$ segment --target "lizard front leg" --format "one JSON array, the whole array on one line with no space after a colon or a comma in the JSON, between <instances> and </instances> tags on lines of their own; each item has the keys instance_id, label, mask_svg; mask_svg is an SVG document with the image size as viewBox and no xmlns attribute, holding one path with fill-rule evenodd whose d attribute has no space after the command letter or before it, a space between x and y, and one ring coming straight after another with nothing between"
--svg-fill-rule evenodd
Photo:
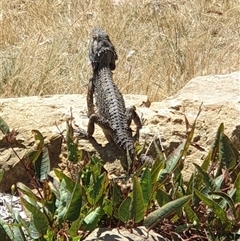
<instances>
[{"instance_id":1,"label":"lizard front leg","mask_svg":"<svg viewBox=\"0 0 240 241\"><path fill-rule=\"evenodd\" d=\"M131 124L132 119L137 127L136 135L138 138L139 132L139 131L142 127L142 123L140 118L138 114L136 112L136 107L134 106L132 106L126 109L127 123L129 127Z\"/></svg>"},{"instance_id":2,"label":"lizard front leg","mask_svg":"<svg viewBox=\"0 0 240 241\"><path fill-rule=\"evenodd\" d=\"M92 77L89 81L88 87L87 98L87 110L88 108L87 116L90 117L94 112L94 105L93 101L94 87L95 89L94 85L93 80L94 82L94 77Z\"/></svg>"}]
</instances>

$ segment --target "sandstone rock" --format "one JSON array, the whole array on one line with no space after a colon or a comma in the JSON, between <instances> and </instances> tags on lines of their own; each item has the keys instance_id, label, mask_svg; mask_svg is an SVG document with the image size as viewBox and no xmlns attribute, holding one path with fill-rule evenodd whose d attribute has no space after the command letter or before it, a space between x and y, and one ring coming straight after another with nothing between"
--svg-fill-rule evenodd
<instances>
[{"instance_id":1,"label":"sandstone rock","mask_svg":"<svg viewBox=\"0 0 240 241\"><path fill-rule=\"evenodd\" d=\"M190 81L180 90L174 95L167 98L161 102L155 102L151 104L150 109L155 110L158 115L159 120L157 124L156 115L153 124L151 122L153 118L149 118L149 129L153 126L157 128L161 137L164 141L164 145L167 151L172 151L172 146L174 147L182 141L186 132L184 116L185 114L191 124L196 117L200 104L203 103L201 113L197 121L194 140L200 146L204 148L204 151L200 151L193 147L190 148L190 155L186 157L183 174L185 179L188 180L194 169L193 162L200 165L206 155L220 124L224 122L225 132L239 150L240 150L240 127L240 72L234 72L233 74L205 76L195 78ZM153 136L156 132L156 128L152 133Z\"/></svg>"},{"instance_id":2,"label":"sandstone rock","mask_svg":"<svg viewBox=\"0 0 240 241\"><path fill-rule=\"evenodd\" d=\"M199 77L192 80L176 94L160 102L152 102L149 108L145 107L150 105L147 96L137 95L125 95L126 105L129 106L133 105L137 106L137 111L144 120L144 124L140 134L140 143L144 143L145 139L149 145L154 137L161 140L167 155L182 142L186 135L185 114L191 125L196 117L201 102L203 102L202 111L198 119L195 134L194 141L204 150L198 150L192 146L185 162L185 172L184 176L187 181L193 170L193 162L200 164L205 156L219 126L223 122L225 126L225 132L234 142L237 148L240 150L240 126L240 72L236 72L228 75L218 75ZM40 131L46 138L50 152L52 165L56 166L59 162L59 154L61 150L61 138L60 131L64 135L66 124L65 120L71 116L70 108L76 123L83 129L87 128L88 119L86 113L86 96L80 95L56 95L54 96L12 98L8 99L0 99L0 115L12 129L16 129L19 133L17 137L27 148L32 146L33 140L31 133L32 128ZM96 127L94 134L96 141L80 140L79 143L80 148L92 153L98 153L103 159L105 163L105 167L109 172L122 173L124 168L120 165L125 162L116 161L122 154L113 143L107 143L102 131L100 128ZM18 159L8 146L4 144L2 132L0 133L0 167L5 170L4 180L0 184L0 191L8 190L12 183L19 181L29 182L24 169L21 166ZM14 147L21 159L26 150L20 146ZM149 154L154 155L154 148L150 148Z\"/></svg>"}]
</instances>

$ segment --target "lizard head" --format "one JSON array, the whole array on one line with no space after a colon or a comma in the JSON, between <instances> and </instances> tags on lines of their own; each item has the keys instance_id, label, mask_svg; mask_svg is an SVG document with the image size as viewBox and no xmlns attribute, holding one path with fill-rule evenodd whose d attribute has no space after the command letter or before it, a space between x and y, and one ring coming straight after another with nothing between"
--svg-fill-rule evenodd
<instances>
[{"instance_id":1,"label":"lizard head","mask_svg":"<svg viewBox=\"0 0 240 241\"><path fill-rule=\"evenodd\" d=\"M111 42L107 33L100 28L98 27L94 27L92 31L90 36L89 49L89 58L94 69L94 70L98 69L101 64L101 67L108 67L112 70L114 70L116 66L115 63L118 57L115 49Z\"/></svg>"}]
</instances>

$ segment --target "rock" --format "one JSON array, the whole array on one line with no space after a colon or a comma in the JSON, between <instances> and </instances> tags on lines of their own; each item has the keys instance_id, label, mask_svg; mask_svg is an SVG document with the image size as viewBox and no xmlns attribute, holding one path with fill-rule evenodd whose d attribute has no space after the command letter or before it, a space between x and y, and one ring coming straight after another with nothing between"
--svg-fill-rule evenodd
<instances>
[{"instance_id":1,"label":"rock","mask_svg":"<svg viewBox=\"0 0 240 241\"><path fill-rule=\"evenodd\" d=\"M190 81L176 94L160 102L153 102L150 106L147 96L139 95L124 95L127 106L135 105L139 114L143 117L144 121L143 127L140 133L140 144L146 141L148 145L155 138L160 139L167 155L175 149L186 138L186 130L185 115L191 125L197 115L200 106L203 101L201 114L198 118L195 133L194 142L202 148L201 150L191 147L188 156L185 161L184 177L187 181L193 171L194 167L192 163L195 162L201 164L211 144L219 125L223 122L225 126L225 133L232 139L239 151L240 149L240 80L240 72L236 72L228 75L218 75L198 77ZM77 125L86 130L88 122L86 107L86 96L80 95L54 95L56 96L29 97L0 99L0 115L12 129L16 129L19 133L17 137L28 150L33 144L33 140L31 132L32 129L37 129L45 136L51 160L52 166L56 166L60 162L59 155L61 151L62 136L61 134L65 135L66 119L71 118L71 111ZM100 128L96 127L94 134L96 141L80 140L79 143L80 148L88 152L95 153L101 156L105 163L105 167L110 173L114 172L120 175L124 170L124 156L116 147L113 143L108 143ZM13 183L19 181L30 182L24 169L16 156L8 146L4 143L3 134L0 132L0 168L5 169L5 174L0 186L0 191L5 191L9 189ZM21 159L26 150L20 145L14 147ZM147 154L154 155L154 149L152 146Z\"/></svg>"},{"instance_id":2,"label":"rock","mask_svg":"<svg viewBox=\"0 0 240 241\"><path fill-rule=\"evenodd\" d=\"M96 229L85 239L83 240L88 241L100 240L105 241L118 241L116 240L127 241L131 240L138 241L168 241L168 239L162 237L162 236L155 232L151 230L147 233L147 229L143 226L138 226L140 227L134 228L131 231L126 229L119 229L113 228L115 229L100 228Z\"/></svg>"},{"instance_id":3,"label":"rock","mask_svg":"<svg viewBox=\"0 0 240 241\"><path fill-rule=\"evenodd\" d=\"M183 175L186 181L188 180L194 169L193 162L201 165L201 164L209 149L220 124L224 122L225 131L224 131L233 142L239 151L240 149L240 72L234 72L233 74L205 76L195 78L190 81L174 95L167 98L160 102L153 102L149 108L156 111L156 116L148 118L149 123L148 127L152 131L147 133L149 136L150 132L153 136L156 132L156 127L165 147L167 154L180 144L184 138L186 131L184 115L185 115L191 124L195 120L199 107L203 103L201 113L197 120L194 141L205 150L199 150L193 147L190 147L190 152L185 161Z\"/></svg>"}]
</instances>

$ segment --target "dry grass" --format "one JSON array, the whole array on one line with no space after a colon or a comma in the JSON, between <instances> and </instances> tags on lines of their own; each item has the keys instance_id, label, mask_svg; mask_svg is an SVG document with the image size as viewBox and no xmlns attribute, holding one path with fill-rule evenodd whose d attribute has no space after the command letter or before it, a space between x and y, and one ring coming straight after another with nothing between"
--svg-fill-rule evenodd
<instances>
[{"instance_id":1,"label":"dry grass","mask_svg":"<svg viewBox=\"0 0 240 241\"><path fill-rule=\"evenodd\" d=\"M199 75L228 73L239 69L239 41L240 11L239 0L165 0L153 1L135 0L131 1L83 0L3 0L1 17L2 32L0 33L1 63L0 97L5 97L48 94L86 93L86 87L91 74L91 69L88 65L88 36L93 26L100 26L108 32L113 43L118 51L119 59L114 75L115 81L123 93L147 94L151 100L159 100L173 93L183 86L190 79Z\"/></svg>"}]
</instances>

